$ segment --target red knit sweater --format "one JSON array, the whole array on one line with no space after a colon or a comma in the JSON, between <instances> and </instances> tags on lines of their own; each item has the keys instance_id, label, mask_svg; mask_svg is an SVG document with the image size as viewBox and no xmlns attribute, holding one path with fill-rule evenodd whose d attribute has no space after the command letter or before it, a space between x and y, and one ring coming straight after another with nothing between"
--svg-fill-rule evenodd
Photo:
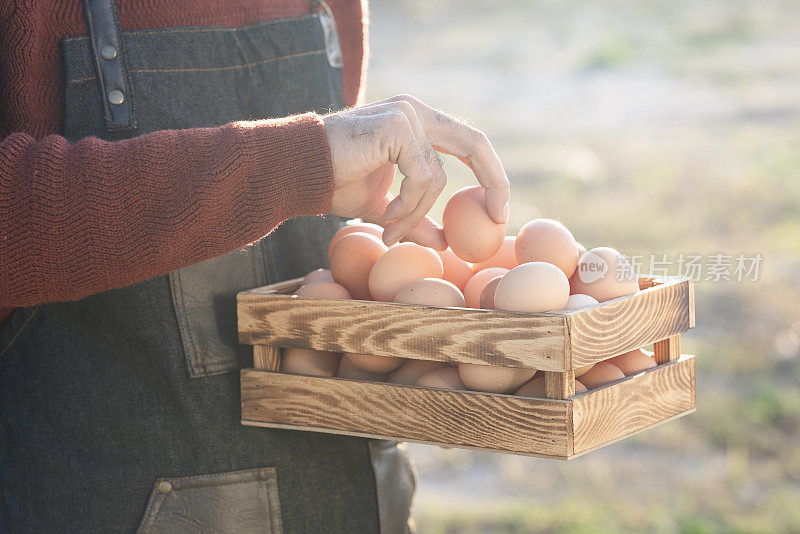
<instances>
[{"instance_id":1,"label":"red knit sweater","mask_svg":"<svg viewBox=\"0 0 800 534\"><path fill-rule=\"evenodd\" d=\"M231 251L262 237L282 221L297 215L326 213L329 208L332 191L332 167L323 126L316 114L207 128L156 132L125 141L107 142L90 137L71 145L58 135L62 121L64 84L59 45L61 38L87 34L81 0L0 0L0 291L0 328L14 307L71 299L127 285ZM309 2L300 0L116 0L122 30L191 26L237 26L309 13ZM343 50L345 99L350 106L358 100L366 65L366 0L327 0L334 13Z\"/></svg>"}]
</instances>

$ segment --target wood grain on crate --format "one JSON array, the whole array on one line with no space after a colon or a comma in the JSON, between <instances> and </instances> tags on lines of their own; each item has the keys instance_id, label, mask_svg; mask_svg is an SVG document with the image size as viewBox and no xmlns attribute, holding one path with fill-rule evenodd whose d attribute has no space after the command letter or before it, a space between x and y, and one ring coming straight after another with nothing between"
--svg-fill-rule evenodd
<instances>
[{"instance_id":1,"label":"wood grain on crate","mask_svg":"<svg viewBox=\"0 0 800 534\"><path fill-rule=\"evenodd\" d=\"M584 311L577 311L567 315L567 326L569 334L569 348L572 367L577 368L632 350L686 331L693 325L694 316L691 281L685 280L661 284L645 289L634 295L624 297Z\"/></svg>"},{"instance_id":2,"label":"wood grain on crate","mask_svg":"<svg viewBox=\"0 0 800 534\"><path fill-rule=\"evenodd\" d=\"M337 378L313 377L243 369L242 374L242 422L285 428L291 427L364 436L406 440L460 447L477 448L521 454L533 454L561 458L571 455L570 401L539 399L356 381Z\"/></svg>"},{"instance_id":3,"label":"wood grain on crate","mask_svg":"<svg viewBox=\"0 0 800 534\"><path fill-rule=\"evenodd\" d=\"M295 290L301 284L298 279L238 293L239 340L245 344L303 348L445 361L534 368L546 371L563 371L581 367L684 332L694 324L694 303L692 281L672 279L660 280L642 277L640 283L641 291L635 295L616 299L586 310L532 314L459 308L441 308L379 302L339 300L305 299L285 294Z\"/></svg>"},{"instance_id":4,"label":"wood grain on crate","mask_svg":"<svg viewBox=\"0 0 800 534\"><path fill-rule=\"evenodd\" d=\"M573 398L574 454L582 454L639 432L695 410L695 375L694 357L683 355L680 359L658 366L638 375Z\"/></svg>"},{"instance_id":5,"label":"wood grain on crate","mask_svg":"<svg viewBox=\"0 0 800 534\"><path fill-rule=\"evenodd\" d=\"M489 310L478 310L459 308L441 308L380 302L310 299L257 292L245 292L238 295L238 321L240 342L255 345L269 345L355 353L445 361L534 368L546 370L565 370L565 326L563 314L537 315Z\"/></svg>"}]
</instances>

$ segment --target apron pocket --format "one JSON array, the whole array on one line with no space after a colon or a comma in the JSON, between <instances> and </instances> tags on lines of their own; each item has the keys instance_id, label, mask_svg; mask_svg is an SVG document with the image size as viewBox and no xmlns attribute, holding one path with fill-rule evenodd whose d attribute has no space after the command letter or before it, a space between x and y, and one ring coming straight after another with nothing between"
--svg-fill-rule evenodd
<instances>
[{"instance_id":1,"label":"apron pocket","mask_svg":"<svg viewBox=\"0 0 800 534\"><path fill-rule=\"evenodd\" d=\"M282 532L281 514L278 493L276 473L275 468L258 468L225 473L161 479L156 480L142 521L137 531L138 534L183 533L266 533L273 534Z\"/></svg>"}]
</instances>

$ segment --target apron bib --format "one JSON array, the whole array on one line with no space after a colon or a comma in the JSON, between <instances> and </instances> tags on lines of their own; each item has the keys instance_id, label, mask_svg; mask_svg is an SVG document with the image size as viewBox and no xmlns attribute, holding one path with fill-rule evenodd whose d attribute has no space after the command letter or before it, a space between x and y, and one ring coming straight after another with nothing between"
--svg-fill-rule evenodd
<instances>
[{"instance_id":1,"label":"apron bib","mask_svg":"<svg viewBox=\"0 0 800 534\"><path fill-rule=\"evenodd\" d=\"M327 244L342 220L331 216L292 218L255 245L130 286L86 297L79 301L17 309L0 334L0 415L2 422L0 531L58 532L404 532L415 482L404 453L392 443L325 434L247 427L240 425L239 368L252 365L250 348L237 343L235 295L238 291L296 277L327 263ZM61 45L67 81L64 135L73 142L88 135L114 140L159 130L215 126L238 120L286 116L311 110L322 112L343 107L341 71L330 57L331 32L325 15L312 14L236 28L183 28L119 32L107 25L93 28L92 37L66 38ZM109 31L117 70L105 73L102 59L110 55L96 35ZM97 3L115 18L113 2ZM101 11L94 23L103 23Z\"/></svg>"}]
</instances>

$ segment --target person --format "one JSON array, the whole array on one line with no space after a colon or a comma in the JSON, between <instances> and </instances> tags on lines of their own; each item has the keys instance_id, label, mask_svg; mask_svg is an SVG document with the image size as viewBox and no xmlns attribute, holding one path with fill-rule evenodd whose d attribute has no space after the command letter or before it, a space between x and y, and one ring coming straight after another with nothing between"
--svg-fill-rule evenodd
<instances>
[{"instance_id":1,"label":"person","mask_svg":"<svg viewBox=\"0 0 800 534\"><path fill-rule=\"evenodd\" d=\"M200 0L171 2L130 0L11 0L0 5L0 355L0 532L405 532L414 483L407 459L395 443L324 434L249 427L239 424L239 368L253 364L248 348L237 343L234 297L238 291L303 275L327 262L326 244L345 218L359 217L383 225L387 245L406 238L442 250L446 245L441 229L426 216L447 181L437 153L453 154L469 165L486 192L489 213L498 222L508 218L508 179L486 135L406 94L355 108L363 95L367 53L367 6L359 1ZM397 167L403 179L396 199L389 194Z\"/></svg>"}]
</instances>

